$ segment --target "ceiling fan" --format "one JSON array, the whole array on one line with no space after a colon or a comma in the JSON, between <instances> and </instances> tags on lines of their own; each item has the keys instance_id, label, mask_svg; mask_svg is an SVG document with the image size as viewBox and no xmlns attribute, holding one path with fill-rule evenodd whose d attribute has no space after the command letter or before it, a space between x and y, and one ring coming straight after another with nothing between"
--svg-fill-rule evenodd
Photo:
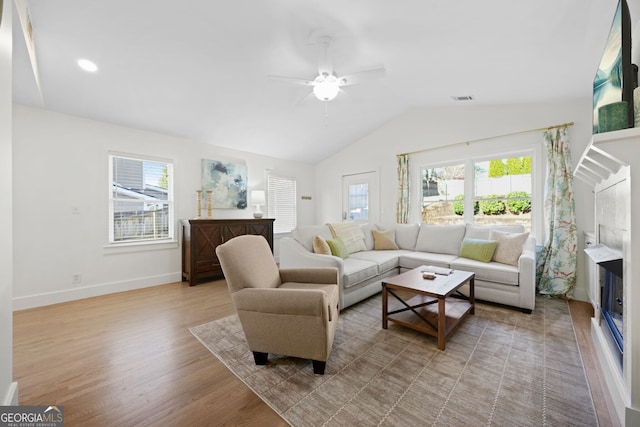
<instances>
[{"instance_id":1,"label":"ceiling fan","mask_svg":"<svg viewBox=\"0 0 640 427\"><path fill-rule=\"evenodd\" d=\"M284 79L308 86L312 86L312 92L318 100L326 102L334 100L343 87L356 84L369 80L380 78L386 75L386 69L382 67L366 70L343 76L339 76L335 73L328 51L331 40L330 36L322 36L318 38L318 44L321 49L321 53L318 68L318 75L311 80L301 78L271 75L270 77Z\"/></svg>"}]
</instances>

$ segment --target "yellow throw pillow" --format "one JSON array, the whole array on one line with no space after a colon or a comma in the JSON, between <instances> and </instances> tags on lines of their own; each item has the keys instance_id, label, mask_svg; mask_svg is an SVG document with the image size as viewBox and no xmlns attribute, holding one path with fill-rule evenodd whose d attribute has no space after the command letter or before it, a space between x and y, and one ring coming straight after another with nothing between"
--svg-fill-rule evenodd
<instances>
[{"instance_id":1,"label":"yellow throw pillow","mask_svg":"<svg viewBox=\"0 0 640 427\"><path fill-rule=\"evenodd\" d=\"M399 248L395 241L395 230L381 231L375 230L371 230L373 235L374 243L374 250L398 250Z\"/></svg>"},{"instance_id":2,"label":"yellow throw pillow","mask_svg":"<svg viewBox=\"0 0 640 427\"><path fill-rule=\"evenodd\" d=\"M315 254L331 255L331 250L325 239L318 235L316 235L313 239L313 249Z\"/></svg>"}]
</instances>

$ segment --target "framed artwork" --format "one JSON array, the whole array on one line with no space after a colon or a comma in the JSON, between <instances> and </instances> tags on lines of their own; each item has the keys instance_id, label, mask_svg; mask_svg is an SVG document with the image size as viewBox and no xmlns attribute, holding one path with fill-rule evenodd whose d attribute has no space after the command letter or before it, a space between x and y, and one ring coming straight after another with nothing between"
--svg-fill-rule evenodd
<instances>
[{"instance_id":1,"label":"framed artwork","mask_svg":"<svg viewBox=\"0 0 640 427\"><path fill-rule=\"evenodd\" d=\"M247 206L247 169L245 161L231 161L202 159L202 191L212 190L212 206L216 209L245 209Z\"/></svg>"}]
</instances>

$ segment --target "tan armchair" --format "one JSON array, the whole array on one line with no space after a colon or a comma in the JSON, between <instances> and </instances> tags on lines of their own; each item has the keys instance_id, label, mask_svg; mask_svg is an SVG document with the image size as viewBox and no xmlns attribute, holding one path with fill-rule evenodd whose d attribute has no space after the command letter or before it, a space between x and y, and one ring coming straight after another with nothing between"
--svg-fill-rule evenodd
<instances>
[{"instance_id":1,"label":"tan armchair","mask_svg":"<svg viewBox=\"0 0 640 427\"><path fill-rule=\"evenodd\" d=\"M338 270L334 268L279 269L266 240L263 236L246 235L236 237L217 247L216 252L250 349L257 365L266 365L268 352L313 360L314 373L322 375L332 348L339 312Z\"/></svg>"}]
</instances>

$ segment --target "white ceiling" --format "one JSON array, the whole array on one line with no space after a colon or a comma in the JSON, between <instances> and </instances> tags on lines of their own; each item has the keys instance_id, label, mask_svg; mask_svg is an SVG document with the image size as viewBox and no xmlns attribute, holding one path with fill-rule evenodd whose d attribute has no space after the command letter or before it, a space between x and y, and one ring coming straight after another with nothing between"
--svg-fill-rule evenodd
<instances>
[{"instance_id":1,"label":"white ceiling","mask_svg":"<svg viewBox=\"0 0 640 427\"><path fill-rule=\"evenodd\" d=\"M42 94L38 94L17 19L14 15L14 102L112 123L186 137L201 142L277 157L314 163L361 138L408 109L418 107L529 103L590 98L593 79L618 0L539 0L526 2L510 0L396 0L246 0L220 1L190 0L117 0L107 1L67 0L27 0L33 27ZM328 104L307 96L310 88L267 77L274 74L313 79L316 75L319 50L315 42L318 35L331 35L330 55L338 76L385 65L387 76L349 87ZM75 61L87 57L100 67L93 75L80 70ZM451 96L473 95L474 102L456 103Z\"/></svg>"}]
</instances>

